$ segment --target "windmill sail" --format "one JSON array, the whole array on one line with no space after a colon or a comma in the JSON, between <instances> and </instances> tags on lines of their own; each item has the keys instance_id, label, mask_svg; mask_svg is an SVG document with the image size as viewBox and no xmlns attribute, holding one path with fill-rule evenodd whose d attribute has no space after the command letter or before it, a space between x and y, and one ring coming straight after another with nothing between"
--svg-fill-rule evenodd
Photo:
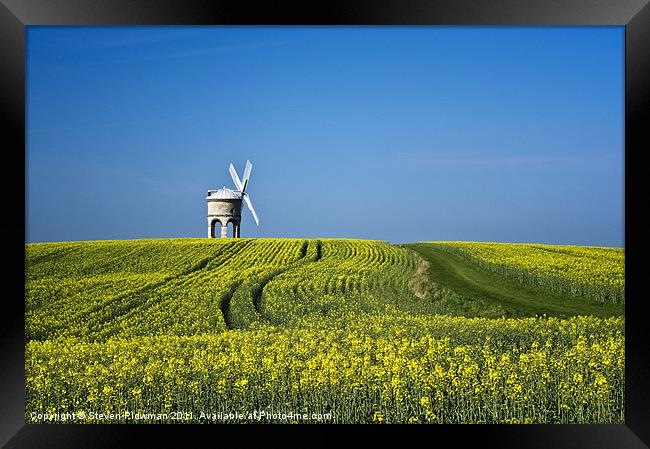
<instances>
[{"instance_id":1,"label":"windmill sail","mask_svg":"<svg viewBox=\"0 0 650 449\"><path fill-rule=\"evenodd\" d=\"M252 163L247 160L245 168L243 174L243 179L240 179L232 163L230 164L229 169L230 174L235 185L238 191L240 192L243 199L251 213L257 225L259 226L259 218L256 213L254 209L251 201L249 196L244 192L247 186L249 181L252 169Z\"/></svg>"},{"instance_id":2,"label":"windmill sail","mask_svg":"<svg viewBox=\"0 0 650 449\"><path fill-rule=\"evenodd\" d=\"M252 164L247 160L243 175L242 182L242 193L244 193L248 183L252 169Z\"/></svg>"},{"instance_id":3,"label":"windmill sail","mask_svg":"<svg viewBox=\"0 0 650 449\"><path fill-rule=\"evenodd\" d=\"M229 171L231 175L233 181L237 189L243 192L243 185L239 178L237 173L232 163L231 163L229 167Z\"/></svg>"},{"instance_id":4,"label":"windmill sail","mask_svg":"<svg viewBox=\"0 0 650 449\"><path fill-rule=\"evenodd\" d=\"M259 219L254 209L251 201L249 196L244 194L243 198L250 211L252 214L257 226L259 226Z\"/></svg>"}]
</instances>

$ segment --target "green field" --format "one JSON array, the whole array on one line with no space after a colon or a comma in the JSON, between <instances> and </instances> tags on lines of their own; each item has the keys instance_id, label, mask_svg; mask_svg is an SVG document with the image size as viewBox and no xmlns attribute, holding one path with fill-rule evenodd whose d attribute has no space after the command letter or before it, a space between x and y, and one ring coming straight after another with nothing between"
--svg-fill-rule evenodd
<instances>
[{"instance_id":1,"label":"green field","mask_svg":"<svg viewBox=\"0 0 650 449\"><path fill-rule=\"evenodd\" d=\"M621 288L601 284L597 285L602 291L612 290L612 300L571 293L569 287L562 289L565 284L570 286L576 283L566 275L575 273L569 268L562 272L565 279L549 278L561 285L554 289L539 282L526 282L536 279L534 270L523 268L521 264L513 264L512 270L522 281L513 276L506 276L507 270L498 271L489 266L472 254L465 253L465 244L457 246L439 243L415 243L406 246L422 255L430 265L428 273L432 283L445 287L462 297L462 303L450 305L448 313L461 313L466 316L473 315L486 315L490 309L493 315L514 316L548 315L559 316L590 315L605 317L610 316L623 315L624 309ZM520 256L529 252L529 248L507 245L507 249L512 260L521 260L511 256ZM535 267L538 271L549 262L549 258L544 253L533 255L538 263ZM575 264L571 265L573 256L565 257L568 267L578 268ZM624 262L621 256L615 268L623 267ZM503 244L486 244L491 248L499 248Z\"/></svg>"},{"instance_id":2,"label":"green field","mask_svg":"<svg viewBox=\"0 0 650 449\"><path fill-rule=\"evenodd\" d=\"M255 411L268 413L261 422L324 422L501 423L622 423L624 419L624 250L609 248L531 246L442 242L397 246L379 241L335 239L162 239L26 244L26 422L42 422L56 413L78 413L71 422L99 422L93 414L116 414L108 422L259 422ZM219 413L241 413L233 418Z\"/></svg>"}]
</instances>

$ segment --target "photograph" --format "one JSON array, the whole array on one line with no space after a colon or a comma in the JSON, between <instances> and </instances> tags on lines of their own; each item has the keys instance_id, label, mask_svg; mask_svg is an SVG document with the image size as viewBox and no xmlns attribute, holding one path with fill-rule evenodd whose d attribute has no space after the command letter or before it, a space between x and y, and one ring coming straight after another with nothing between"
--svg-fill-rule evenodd
<instances>
[{"instance_id":1,"label":"photograph","mask_svg":"<svg viewBox=\"0 0 650 449\"><path fill-rule=\"evenodd\" d=\"M626 26L528 26L94 25L25 26L25 174L24 420L25 424L626 424L625 240Z\"/></svg>"}]
</instances>

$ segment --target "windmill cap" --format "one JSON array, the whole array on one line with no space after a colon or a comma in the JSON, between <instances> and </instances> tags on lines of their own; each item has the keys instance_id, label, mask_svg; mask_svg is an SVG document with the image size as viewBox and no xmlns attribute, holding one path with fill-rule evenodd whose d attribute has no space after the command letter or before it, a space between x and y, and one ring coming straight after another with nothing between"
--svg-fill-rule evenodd
<instances>
[{"instance_id":1,"label":"windmill cap","mask_svg":"<svg viewBox=\"0 0 650 449\"><path fill-rule=\"evenodd\" d=\"M241 192L235 191L226 187L215 190L209 190L208 195L206 199L242 199L242 195Z\"/></svg>"}]
</instances>

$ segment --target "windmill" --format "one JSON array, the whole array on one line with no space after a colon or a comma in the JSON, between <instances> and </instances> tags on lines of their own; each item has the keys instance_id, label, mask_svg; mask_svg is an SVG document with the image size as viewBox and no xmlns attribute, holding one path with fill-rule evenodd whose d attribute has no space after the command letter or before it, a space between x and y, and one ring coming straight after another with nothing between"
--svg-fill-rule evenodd
<instances>
[{"instance_id":1,"label":"windmill","mask_svg":"<svg viewBox=\"0 0 650 449\"><path fill-rule=\"evenodd\" d=\"M227 226L229 222L233 224L233 238L240 238L241 212L242 200L245 202L253 217L258 227L259 225L259 219L253 207L250 197L245 191L249 183L252 168L252 164L247 160L241 181L232 163L229 165L229 171L236 188L236 191L225 186L216 190L208 190L207 202L208 206L208 212L207 216L208 224L208 238L215 238L214 225L218 222L221 226L221 238L227 238Z\"/></svg>"}]
</instances>

